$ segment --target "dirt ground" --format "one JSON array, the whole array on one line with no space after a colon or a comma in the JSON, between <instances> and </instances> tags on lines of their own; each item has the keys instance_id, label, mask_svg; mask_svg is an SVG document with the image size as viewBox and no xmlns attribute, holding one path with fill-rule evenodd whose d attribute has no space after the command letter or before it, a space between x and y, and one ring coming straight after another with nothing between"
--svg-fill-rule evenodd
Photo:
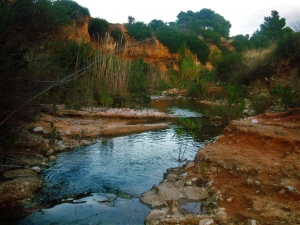
<instances>
[{"instance_id":1,"label":"dirt ground","mask_svg":"<svg viewBox=\"0 0 300 225\"><path fill-rule=\"evenodd\" d=\"M265 114L237 121L232 121L230 125L224 129L224 134L219 137L215 143L208 143L203 149L199 149L196 159L204 163L208 178L212 181L215 188L221 191L223 198L221 204L226 210L227 215L232 219L228 221L244 221L250 218L255 220L260 224L300 224L300 112L300 108L290 110L284 113L269 114ZM196 173L190 172L189 176L196 176ZM194 167L194 171L199 170Z\"/></svg>"}]
</instances>

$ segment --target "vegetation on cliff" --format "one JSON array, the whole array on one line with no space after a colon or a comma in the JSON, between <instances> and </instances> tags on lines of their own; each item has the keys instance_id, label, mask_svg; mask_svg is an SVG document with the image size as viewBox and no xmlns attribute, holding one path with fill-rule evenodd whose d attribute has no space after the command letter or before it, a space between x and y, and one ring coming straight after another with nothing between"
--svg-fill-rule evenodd
<instances>
[{"instance_id":1,"label":"vegetation on cliff","mask_svg":"<svg viewBox=\"0 0 300 225\"><path fill-rule=\"evenodd\" d=\"M118 28L109 29L109 21L99 18L90 19L88 29L92 42L70 40L66 34L66 27L84 23L83 17L90 17L89 10L73 1L65 0L52 1L48 0L20 0L12 1L6 0L0 2L0 56L1 64L0 68L1 88L0 112L1 127L4 131L1 141L9 144L10 128L3 129L5 124L9 127L14 127L19 118L32 119L36 108L41 103L47 103L52 104L54 110L57 104L64 104L68 107L79 108L89 106L123 106L144 105L150 102L150 97L147 92L150 88L158 90L170 87L186 88L191 96L199 98L207 98L209 86L216 83L224 87L229 98L232 92L238 94L233 87L241 87L249 84L257 79L268 80L274 65L284 59L288 59L292 62L299 60L300 50L300 39L299 30L286 27L285 19L280 17L278 12L272 11L270 16L265 18L259 29L251 35L237 35L229 40L230 22L210 9L203 9L197 12L188 11L178 13L177 21L168 23L154 19L148 24L141 22L136 22L133 16L128 16L128 23L124 25L127 33ZM163 77L157 68L150 66L143 59L131 60L125 60L113 51L120 52L125 46L125 36L133 40L142 42L148 38L154 38L168 48L170 52L179 55L176 59L177 69L169 65ZM299 87L294 85L290 87L284 86L271 87L271 94L280 98L283 105L287 107L300 106ZM115 42L111 49L102 47L107 44L112 36ZM209 61L214 67L209 70L204 67ZM227 104L243 106L242 97L241 101ZM259 56L253 59L250 53L254 53ZM291 95L294 101L286 101ZM237 108L239 114L242 108Z\"/></svg>"}]
</instances>

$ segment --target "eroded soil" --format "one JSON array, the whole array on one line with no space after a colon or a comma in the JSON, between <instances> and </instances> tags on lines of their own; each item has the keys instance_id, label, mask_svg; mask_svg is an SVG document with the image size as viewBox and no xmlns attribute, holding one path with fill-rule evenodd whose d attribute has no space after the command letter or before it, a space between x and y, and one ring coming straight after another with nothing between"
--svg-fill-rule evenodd
<instances>
[{"instance_id":1,"label":"eroded soil","mask_svg":"<svg viewBox=\"0 0 300 225\"><path fill-rule=\"evenodd\" d=\"M230 125L224 129L224 134L219 137L216 142L207 144L204 148L199 150L196 159L205 163L205 169L210 180L213 180L213 186L222 192L223 200L220 205L225 208L228 215L234 221L243 221L248 218L254 219L261 224L300 224L300 114L300 108L283 113L269 114L264 114L238 121L232 121Z\"/></svg>"}]
</instances>

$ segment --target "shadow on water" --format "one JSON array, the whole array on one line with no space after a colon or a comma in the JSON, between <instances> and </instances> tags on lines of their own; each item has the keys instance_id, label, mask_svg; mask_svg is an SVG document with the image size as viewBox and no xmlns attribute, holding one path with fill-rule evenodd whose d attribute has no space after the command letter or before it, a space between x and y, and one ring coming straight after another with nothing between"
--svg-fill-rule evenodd
<instances>
[{"instance_id":1,"label":"shadow on water","mask_svg":"<svg viewBox=\"0 0 300 225\"><path fill-rule=\"evenodd\" d=\"M214 127L208 119L202 117L201 113L204 109L187 101L157 101L153 102L152 107L160 111L189 118L195 122L197 126L192 135L186 135L179 138L174 135L177 125L175 121L168 129L112 138L103 138L94 144L59 154L56 162L48 170L42 171L45 178L43 189L36 195L41 209L29 215L25 219L21 220L16 224L143 224L146 216L150 211L149 207L139 202L141 194L151 189L152 185L157 185L163 180L163 175L167 168L178 166L178 162L173 159L178 155L178 151L185 143L186 149L185 158L193 160L198 148L203 146L206 141L213 141L221 132L220 128Z\"/></svg>"}]
</instances>

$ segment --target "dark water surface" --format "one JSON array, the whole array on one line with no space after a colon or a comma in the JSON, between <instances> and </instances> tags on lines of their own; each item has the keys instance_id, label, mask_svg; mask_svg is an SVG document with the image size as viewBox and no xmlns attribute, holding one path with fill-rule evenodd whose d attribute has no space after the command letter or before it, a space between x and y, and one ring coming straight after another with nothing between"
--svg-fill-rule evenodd
<instances>
[{"instance_id":1,"label":"dark water surface","mask_svg":"<svg viewBox=\"0 0 300 225\"><path fill-rule=\"evenodd\" d=\"M157 185L163 180L163 175L167 168L174 167L180 165L173 159L178 157L179 149L187 148L184 157L190 160L194 159L197 149L203 146L206 141L211 141L221 133L220 129L213 126L210 121L202 117L201 111L206 110L200 105L193 104L186 100L167 100L163 101L154 101L152 107L160 111L189 118L197 124L197 129L191 134L180 137L175 135L176 122L168 129L153 132L153 131L112 138L102 138L92 145L75 149L71 151L59 154L56 163L43 173L45 178L44 187L38 194L38 198L41 209L29 215L24 219L16 223L19 224L132 224L143 224L146 216L150 211L149 207L139 202L141 194L151 189L152 185Z\"/></svg>"}]
</instances>

